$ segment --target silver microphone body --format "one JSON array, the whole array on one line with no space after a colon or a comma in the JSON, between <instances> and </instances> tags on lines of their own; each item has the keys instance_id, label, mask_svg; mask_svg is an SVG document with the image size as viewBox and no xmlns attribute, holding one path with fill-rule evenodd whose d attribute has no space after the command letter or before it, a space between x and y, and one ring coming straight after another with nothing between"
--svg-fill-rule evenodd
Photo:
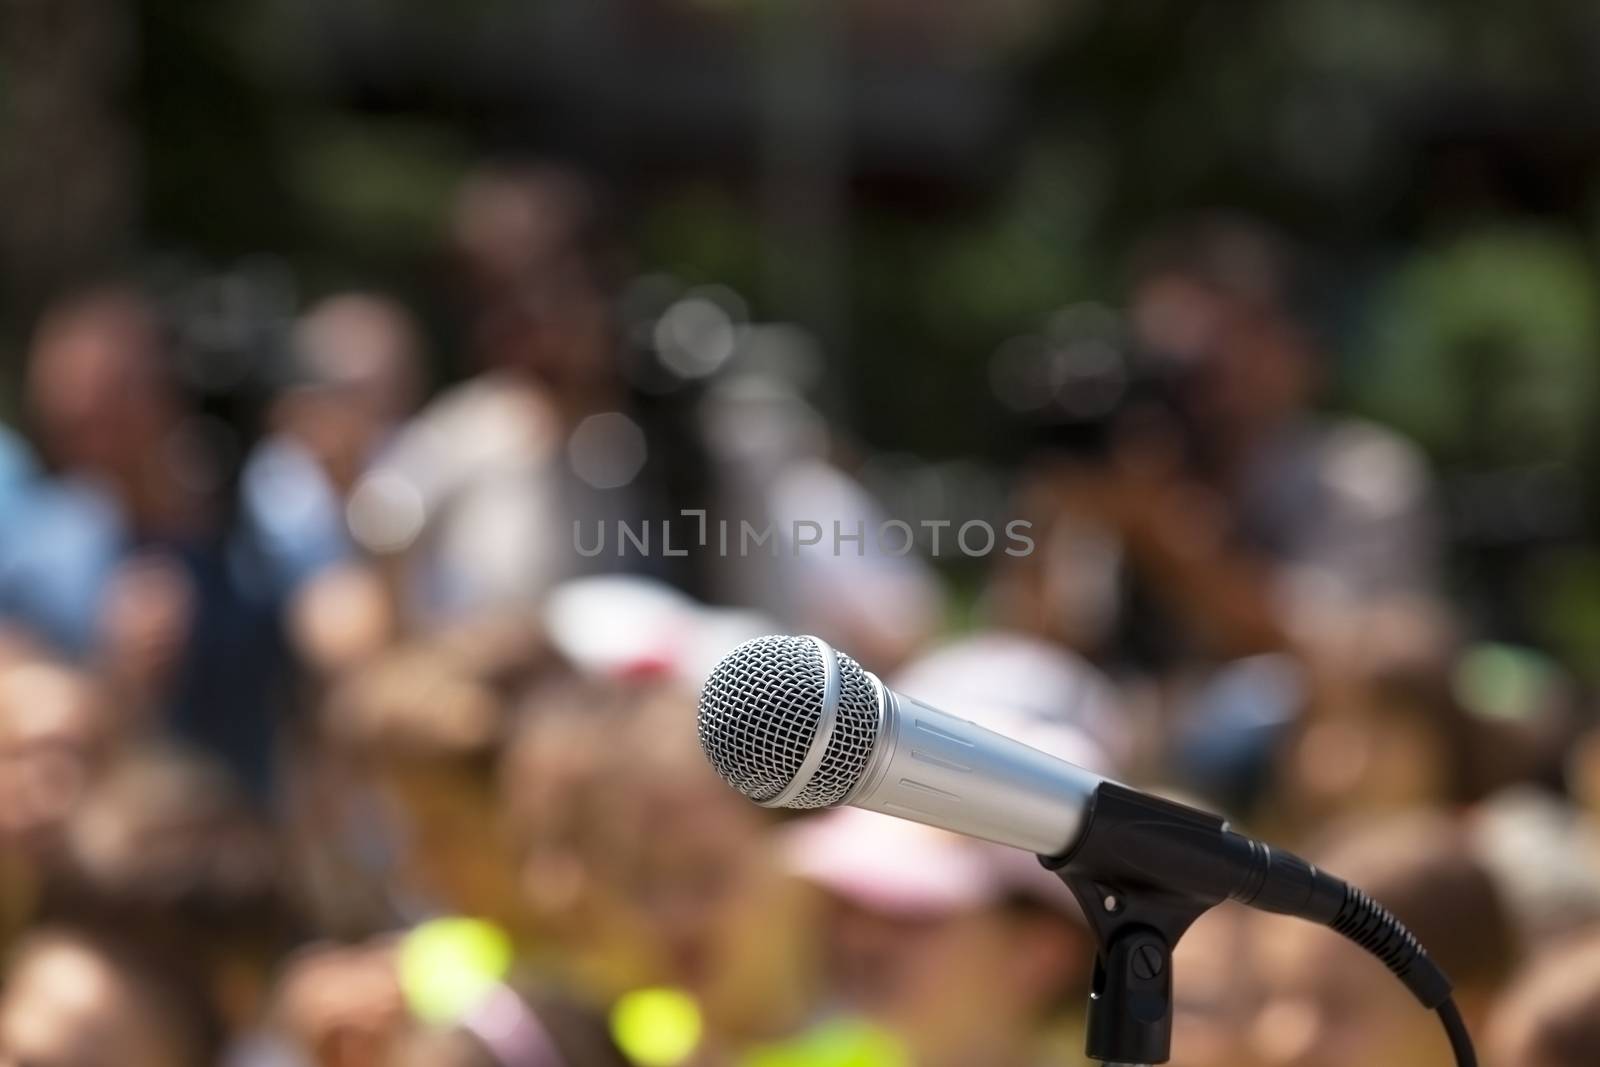
<instances>
[{"instance_id":1,"label":"silver microphone body","mask_svg":"<svg viewBox=\"0 0 1600 1067\"><path fill-rule=\"evenodd\" d=\"M1091 795L1104 779L1094 773L971 722L879 685L882 720L879 741L860 786L842 802L1047 856L1064 855L1077 840Z\"/></svg>"},{"instance_id":2,"label":"silver microphone body","mask_svg":"<svg viewBox=\"0 0 1600 1067\"><path fill-rule=\"evenodd\" d=\"M709 760L727 782L758 803L773 807L856 806L1048 856L1064 855L1078 839L1092 795L1106 779L1088 770L885 687L879 679L817 638L770 637L748 642L728 654L707 682L700 706L700 740Z\"/></svg>"}]
</instances>

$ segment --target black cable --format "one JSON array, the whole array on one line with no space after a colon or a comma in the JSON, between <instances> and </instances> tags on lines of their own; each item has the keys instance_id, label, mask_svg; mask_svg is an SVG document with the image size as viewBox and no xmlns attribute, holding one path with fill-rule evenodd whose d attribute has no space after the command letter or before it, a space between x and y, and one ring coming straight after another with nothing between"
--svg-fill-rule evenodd
<instances>
[{"instance_id":1,"label":"black cable","mask_svg":"<svg viewBox=\"0 0 1600 1067\"><path fill-rule=\"evenodd\" d=\"M1458 1067L1477 1067L1477 1059L1469 1033L1452 996L1449 980L1408 929L1390 912L1361 891L1318 871L1316 876L1330 889L1337 887L1343 897L1340 908L1326 924L1382 961L1425 1007L1436 1010L1450 1042Z\"/></svg>"},{"instance_id":2,"label":"black cable","mask_svg":"<svg viewBox=\"0 0 1600 1067\"><path fill-rule=\"evenodd\" d=\"M1453 998L1448 998L1438 1007L1437 1011L1450 1042L1458 1067L1477 1067L1478 1062L1471 1039L1459 1010Z\"/></svg>"}]
</instances>

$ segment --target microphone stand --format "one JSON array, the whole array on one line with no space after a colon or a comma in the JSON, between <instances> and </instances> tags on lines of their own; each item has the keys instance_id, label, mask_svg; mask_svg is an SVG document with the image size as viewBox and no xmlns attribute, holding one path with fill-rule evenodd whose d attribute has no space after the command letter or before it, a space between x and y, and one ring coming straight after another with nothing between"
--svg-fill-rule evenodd
<instances>
[{"instance_id":1,"label":"microphone stand","mask_svg":"<svg viewBox=\"0 0 1600 1067\"><path fill-rule=\"evenodd\" d=\"M1097 788L1088 825L1078 844L1063 857L1040 857L1041 863L1059 876L1078 900L1097 946L1087 1012L1086 1055L1111 1067L1150 1067L1170 1059L1173 1010L1172 949L1196 918L1229 896L1224 884L1210 874L1217 864L1204 842L1226 830L1222 818L1107 782Z\"/></svg>"},{"instance_id":2,"label":"microphone stand","mask_svg":"<svg viewBox=\"0 0 1600 1067\"><path fill-rule=\"evenodd\" d=\"M1172 949L1194 921L1214 905L1230 898L1264 911L1291 915L1324 925L1382 961L1424 1007L1438 1013L1459 1067L1476 1067L1477 1059L1447 978L1398 919L1362 892L1293 855L1232 832L1221 817L1107 782L1097 786L1089 801L1084 828L1070 851L1060 857L1040 857L1044 866L1057 874L1077 898L1097 945L1087 1019L1086 1054L1110 1067L1150 1067L1170 1059L1173 1010Z\"/></svg>"}]
</instances>

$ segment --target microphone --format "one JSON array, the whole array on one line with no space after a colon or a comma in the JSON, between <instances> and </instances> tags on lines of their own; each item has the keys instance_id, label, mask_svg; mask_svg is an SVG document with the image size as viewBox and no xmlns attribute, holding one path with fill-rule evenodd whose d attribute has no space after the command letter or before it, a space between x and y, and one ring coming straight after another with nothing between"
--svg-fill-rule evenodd
<instances>
[{"instance_id":1,"label":"microphone","mask_svg":"<svg viewBox=\"0 0 1600 1067\"><path fill-rule=\"evenodd\" d=\"M1103 777L890 690L848 656L836 653L818 638L775 636L745 642L720 662L705 685L699 708L699 740L720 777L746 796L768 807L810 808L850 804L1045 855L1062 854L1076 838L1091 797Z\"/></svg>"},{"instance_id":2,"label":"microphone","mask_svg":"<svg viewBox=\"0 0 1600 1067\"><path fill-rule=\"evenodd\" d=\"M766 807L804 809L852 805L1033 852L1071 888L1100 944L1089 1036L1090 1056L1110 1062L1165 1062L1171 1012L1155 1017L1147 993L1170 995L1170 970L1147 966L1149 946L1170 957L1170 948L1199 914L1225 899L1326 924L1381 959L1427 1008L1439 1010L1460 1064L1476 1063L1446 978L1400 921L1362 892L1290 853L1233 831L1223 818L1136 790L888 688L877 677L817 637L773 635L739 644L714 668L703 688L698 711L698 742L718 775L741 794ZM1127 982L1152 987L1133 991L1134 1001L1108 995Z\"/></svg>"}]
</instances>

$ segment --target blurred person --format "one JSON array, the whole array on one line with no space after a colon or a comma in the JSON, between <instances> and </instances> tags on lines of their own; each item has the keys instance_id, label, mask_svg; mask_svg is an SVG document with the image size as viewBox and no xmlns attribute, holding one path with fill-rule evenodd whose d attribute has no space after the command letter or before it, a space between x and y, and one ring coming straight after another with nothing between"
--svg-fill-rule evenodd
<instances>
[{"instance_id":1,"label":"blurred person","mask_svg":"<svg viewBox=\"0 0 1600 1067\"><path fill-rule=\"evenodd\" d=\"M514 866L500 835L494 792L494 768L509 714L502 695L545 662L539 635L494 614L476 617L447 635L393 644L393 631L367 625L384 615L387 596L376 578L356 569L326 574L300 603L315 610L299 623L322 629L323 692L313 697L317 711L312 729L302 739L288 802L289 841L321 928L344 938L359 938L437 914L461 913L508 925L523 943L523 918L512 882Z\"/></svg>"},{"instance_id":2,"label":"blurred person","mask_svg":"<svg viewBox=\"0 0 1600 1067\"><path fill-rule=\"evenodd\" d=\"M29 412L42 455L60 477L41 481L27 497L22 522L6 542L4 613L31 628L39 637L77 655L91 651L98 635L100 602L129 537L193 535L205 522L208 502L178 471L177 433L183 418L182 402L164 364L164 338L153 310L132 290L97 290L57 305L39 322L29 357L27 388Z\"/></svg>"},{"instance_id":3,"label":"blurred person","mask_svg":"<svg viewBox=\"0 0 1600 1067\"><path fill-rule=\"evenodd\" d=\"M1252 223L1209 216L1158 235L1136 252L1125 321L1082 342L1087 353L1111 352L1120 363L1117 399L1085 443L1070 435L1042 451L1019 494L1018 511L1034 523L1035 554L1010 561L997 577L993 599L1002 618L1078 648L1132 682L1150 681L1177 727L1153 739L1182 781L1218 805L1252 809L1272 782L1275 760L1307 708L1325 700L1324 685L1342 686L1337 671L1321 664L1345 629L1386 601L1435 598L1439 548L1431 478L1418 449L1380 426L1316 411L1314 404L1324 384L1325 355L1292 308L1297 269L1283 241Z\"/></svg>"},{"instance_id":4,"label":"blurred person","mask_svg":"<svg viewBox=\"0 0 1600 1067\"><path fill-rule=\"evenodd\" d=\"M347 506L352 489L419 403L422 381L422 346L419 328L405 308L388 296L351 291L323 299L300 316L291 335L286 380L268 411L268 433L247 458L241 476L242 522L263 582L274 600L285 602L287 637L313 682L330 679L379 651L397 636L400 626L391 586L361 555L348 527Z\"/></svg>"},{"instance_id":5,"label":"blurred person","mask_svg":"<svg viewBox=\"0 0 1600 1067\"><path fill-rule=\"evenodd\" d=\"M380 1067L419 1063L516 1067L551 1063L603 1067L625 1063L608 1034L604 1017L552 991L544 979L523 980L504 935L490 924L460 917L427 921L401 934L350 945L317 945L296 959L284 980L278 1018L293 1047L316 1067Z\"/></svg>"},{"instance_id":6,"label":"blurred person","mask_svg":"<svg viewBox=\"0 0 1600 1067\"><path fill-rule=\"evenodd\" d=\"M407 311L394 300L375 294L352 292L326 298L302 314L291 335L286 380L272 402L267 418L268 433L247 458L240 480L245 524L264 559L269 581L286 592L293 591L330 566L350 560L353 550L345 519L345 500L359 478L418 402L421 385L421 343L418 328Z\"/></svg>"},{"instance_id":7,"label":"blurred person","mask_svg":"<svg viewBox=\"0 0 1600 1067\"><path fill-rule=\"evenodd\" d=\"M577 1067L611 1067L625 1063L607 1033L604 1018L550 990L541 982L526 982L516 974L508 942L492 925L469 919L449 918L427 921L402 934L345 945L313 945L290 962L281 984L275 1016L293 1051L314 1067L396 1067L409 1064L517 1067L562 1063Z\"/></svg>"},{"instance_id":8,"label":"blurred person","mask_svg":"<svg viewBox=\"0 0 1600 1067\"><path fill-rule=\"evenodd\" d=\"M390 937L317 953L299 962L282 999L284 1026L321 1067L414 1062L418 1056L481 1055L514 1047L520 1032L545 1031L580 1064L614 1062L602 1009L606 1000L572 976L579 968L568 956L588 946L576 912L552 903L551 892L536 892L541 880L563 876L547 848L537 852L542 864L530 869L523 858L522 813L508 798L523 795L529 764L500 754L514 727L508 706L477 663L452 645L404 645L359 668L336 686L324 711L323 733L352 762L358 789L371 789L376 823L347 829L391 842L393 867L379 874L403 929ZM548 818L580 819L585 833L602 834L582 793L558 787ZM571 764L582 765L586 751L564 743L559 752L564 785L572 785ZM592 882L581 887L583 909L595 910L604 896ZM359 997L317 993L325 984L362 992ZM603 719L604 708L586 703L581 709Z\"/></svg>"},{"instance_id":9,"label":"blurred person","mask_svg":"<svg viewBox=\"0 0 1600 1067\"><path fill-rule=\"evenodd\" d=\"M1177 706L1163 732L1145 737L1160 754L1160 763L1169 779L1205 800L1201 805L1235 812L1257 812L1263 820L1292 819L1283 800L1303 790L1308 793L1327 780L1325 762L1316 760L1314 744L1294 747L1298 732L1321 703L1315 677L1301 660L1288 652L1276 652L1240 657L1194 677L1185 672L1168 681ZM1305 778L1289 777L1303 771Z\"/></svg>"},{"instance_id":10,"label":"blurred person","mask_svg":"<svg viewBox=\"0 0 1600 1067\"><path fill-rule=\"evenodd\" d=\"M1076 1022L1094 954L1092 942L1068 890L1030 855L873 812L844 807L800 822L785 830L783 848L790 870L825 894L817 920L828 1018L861 1018L877 1030L858 1031L855 1039L880 1050L867 1062L935 1067L963 1067L976 1062L1001 1067L1059 1062L1082 1046Z\"/></svg>"},{"instance_id":11,"label":"blurred person","mask_svg":"<svg viewBox=\"0 0 1600 1067\"><path fill-rule=\"evenodd\" d=\"M1497 788L1536 774L1546 748L1543 721L1564 711L1563 699L1554 691L1539 698L1552 703L1511 717L1473 709L1461 669L1463 652L1449 607L1433 599L1392 597L1345 613L1338 627L1326 629L1307 671L1305 705L1298 719L1281 736L1271 776L1272 807L1260 816L1286 824L1286 832L1313 830L1330 818L1368 812L1379 815L1420 807L1462 806L1481 800Z\"/></svg>"},{"instance_id":12,"label":"blurred person","mask_svg":"<svg viewBox=\"0 0 1600 1067\"><path fill-rule=\"evenodd\" d=\"M119 737L102 690L91 676L53 660L38 658L0 666L0 757L7 771L0 775L0 786L8 795L0 807L4 841L30 851L56 849L68 818L105 763Z\"/></svg>"},{"instance_id":13,"label":"blurred person","mask_svg":"<svg viewBox=\"0 0 1600 1067\"><path fill-rule=\"evenodd\" d=\"M44 888L62 863L67 824L105 765L117 735L101 690L89 676L44 658L24 658L17 662L0 664L0 946L8 944L22 925L34 917Z\"/></svg>"},{"instance_id":14,"label":"blurred person","mask_svg":"<svg viewBox=\"0 0 1600 1067\"><path fill-rule=\"evenodd\" d=\"M1250 1030L1255 1060L1265 1067L1343 1067L1348 1064L1402 1067L1449 1067L1455 1062L1437 1016L1423 1008L1377 961L1332 931L1303 921L1265 914L1252 916L1252 956L1263 1001ZM1448 976L1469 1032L1480 1036L1491 1005L1515 967L1519 951L1511 918L1489 873L1471 851L1471 839L1458 820L1436 811L1421 810L1360 824L1325 845L1307 851L1313 862L1366 891L1404 923Z\"/></svg>"},{"instance_id":15,"label":"blurred person","mask_svg":"<svg viewBox=\"0 0 1600 1067\"><path fill-rule=\"evenodd\" d=\"M1252 1067L1254 1062L1249 1029L1260 998L1259 977L1250 962L1253 955L1251 914L1240 906L1225 904L1206 912L1184 934L1173 950L1173 1014L1171 1067Z\"/></svg>"},{"instance_id":16,"label":"blurred person","mask_svg":"<svg viewBox=\"0 0 1600 1067\"><path fill-rule=\"evenodd\" d=\"M185 402L165 360L167 340L156 309L131 287L110 286L81 293L56 304L43 315L36 328L28 361L27 400L39 447L46 461L58 471L93 473L114 489L132 524L140 528L185 530L204 516L199 484L184 479L162 450L180 445L171 438L183 418Z\"/></svg>"},{"instance_id":17,"label":"blurred person","mask_svg":"<svg viewBox=\"0 0 1600 1067\"><path fill-rule=\"evenodd\" d=\"M1155 243L1142 254L1132 297L1132 320L1141 345L1164 359L1183 363L1180 404L1200 450L1193 472L1230 499L1242 545L1280 568L1270 593L1295 628L1302 610L1314 611L1317 597L1359 602L1378 593L1431 592L1437 580L1438 550L1430 477L1420 451L1399 435L1371 423L1313 413L1312 405L1325 383L1324 355L1291 310L1298 268L1282 240L1249 224L1213 219Z\"/></svg>"},{"instance_id":18,"label":"blurred person","mask_svg":"<svg viewBox=\"0 0 1600 1067\"><path fill-rule=\"evenodd\" d=\"M401 638L401 623L391 587L377 568L361 563L338 563L319 571L294 594L286 606L285 623L292 646L312 683L331 683L382 654Z\"/></svg>"},{"instance_id":19,"label":"blurred person","mask_svg":"<svg viewBox=\"0 0 1600 1067\"><path fill-rule=\"evenodd\" d=\"M525 698L516 730L502 758L498 778L501 805L512 830L520 896L541 934L535 962L565 985L596 1004L608 1004L626 990L647 981L649 946L638 921L631 921L623 898L627 888L605 874L614 861L619 829L607 799L632 778L617 779L615 748L636 705L636 685L602 678L558 680L535 688Z\"/></svg>"},{"instance_id":20,"label":"blurred person","mask_svg":"<svg viewBox=\"0 0 1600 1067\"><path fill-rule=\"evenodd\" d=\"M611 880L646 937L651 984L681 990L698 1005L702 1032L694 1063L713 1063L751 1042L783 1032L803 1008L802 972L796 965L809 935L773 853L770 814L731 790L712 771L695 737L695 697L682 689L666 686L644 690L609 753L605 822L611 826L611 861L598 867Z\"/></svg>"},{"instance_id":21,"label":"blurred person","mask_svg":"<svg viewBox=\"0 0 1600 1067\"><path fill-rule=\"evenodd\" d=\"M605 233L606 211L598 201L596 188L575 172L558 164L488 165L468 176L458 190L451 223L450 248L461 267L467 291L463 295L469 304L486 308L514 298L528 279L557 274L579 265L573 262L599 248L608 259L620 256Z\"/></svg>"},{"instance_id":22,"label":"blurred person","mask_svg":"<svg viewBox=\"0 0 1600 1067\"><path fill-rule=\"evenodd\" d=\"M937 632L945 611L945 592L927 562L907 544L902 552L886 550L879 535L890 515L850 470L836 432L781 370L781 358L795 342L786 327L770 327L749 345L754 350L709 389L698 411L715 482L712 519L727 523L729 550L718 553L710 585L718 602L746 605L782 621L793 630L815 634L846 650L871 670L888 671L906 662ZM743 523L772 535L772 548L743 544ZM776 348L779 369L763 365L762 344ZM816 527L818 543L805 544L799 532ZM858 545L843 539L862 533Z\"/></svg>"},{"instance_id":23,"label":"blurred person","mask_svg":"<svg viewBox=\"0 0 1600 1067\"><path fill-rule=\"evenodd\" d=\"M319 734L334 750L348 758L358 788L371 790L373 825L348 827L344 832L386 838L397 851L388 889L407 918L421 919L431 915L463 915L495 923L521 944L528 935L504 818L495 793L495 766L510 718L502 694L454 654L430 644L414 643L393 648L340 681L329 695L320 716Z\"/></svg>"},{"instance_id":24,"label":"blurred person","mask_svg":"<svg viewBox=\"0 0 1600 1067\"><path fill-rule=\"evenodd\" d=\"M270 1043L264 1035L271 977L297 931L274 833L224 767L212 759L169 746L145 744L119 754L79 802L64 830L63 858L42 903L46 916L78 929L113 932L127 944L172 954L193 974L226 1041L227 1064L245 1067L265 1062Z\"/></svg>"},{"instance_id":25,"label":"blurred person","mask_svg":"<svg viewBox=\"0 0 1600 1067\"><path fill-rule=\"evenodd\" d=\"M940 597L934 581L917 562L875 552L863 558L784 542L776 555L733 565L704 546L685 552L696 522L680 510L722 508L761 527L789 530L796 520L877 526L880 509L836 463L794 452L777 471L753 461L745 441L752 421L766 421L754 436L770 438L776 425L763 410L733 411L728 403L699 404L700 390L681 377L654 391L640 384L635 338L619 329L618 290L624 257L595 186L559 166L488 168L463 183L451 238L468 284L469 331L478 374L437 397L403 434L353 498L352 517L363 542L387 558L403 560L407 598L424 624L438 626L480 609L513 610L535 603L557 583L576 576L621 571L647 574L719 600L743 604L828 635L880 667L902 659L936 624ZM624 549L622 526L655 540L650 550Z\"/></svg>"},{"instance_id":26,"label":"blurred person","mask_svg":"<svg viewBox=\"0 0 1600 1067\"><path fill-rule=\"evenodd\" d=\"M1589 1067L1600 1060L1600 932L1593 928L1535 958L1512 984L1495 1008L1481 1046L1489 1067Z\"/></svg>"},{"instance_id":27,"label":"blurred person","mask_svg":"<svg viewBox=\"0 0 1600 1067\"><path fill-rule=\"evenodd\" d=\"M804 1004L801 967L806 929L770 852L769 814L745 801L714 776L694 737L694 700L681 690L644 677L632 682L594 682L541 696L511 753L503 783L521 832L524 892L561 948L580 965L578 979L591 999L610 1004L612 1032L624 1052L645 1063L722 1064L752 1043L769 1040L793 1024Z\"/></svg>"},{"instance_id":28,"label":"blurred person","mask_svg":"<svg viewBox=\"0 0 1600 1067\"><path fill-rule=\"evenodd\" d=\"M559 579L597 569L617 569L617 558L584 559L574 546L572 520L634 520L643 515L653 473L672 457L651 447L622 379L613 309L618 253L606 213L592 187L571 171L555 167L490 169L468 180L458 197L455 239L472 286L466 313L476 375L436 396L397 436L392 447L360 483L351 502L352 531L363 546L402 566L404 596L421 622L436 625L486 610L527 609Z\"/></svg>"},{"instance_id":29,"label":"blurred person","mask_svg":"<svg viewBox=\"0 0 1600 1067\"><path fill-rule=\"evenodd\" d=\"M1137 255L1128 314L1135 359L1162 382L1152 398L1137 393L1112 421L1102 453L1051 460L1026 494L1026 509L1036 516L1042 545L1063 545L1021 566L1006 592L1011 611L1052 633L1110 655L1167 658L1186 653L1163 634L1163 619L1178 622L1192 651L1221 659L1290 647L1320 626L1324 610L1405 591L1427 592L1434 587L1437 549L1429 475L1418 450L1396 435L1369 423L1314 414L1311 405L1322 383L1322 354L1288 307L1293 269L1280 241L1252 225L1213 217L1159 236ZM1154 620L1143 638L1126 630L1138 617L1077 623L1062 633L1061 597L1039 594L1093 579L1077 570L1061 538L1088 527L1109 535Z\"/></svg>"},{"instance_id":30,"label":"blurred person","mask_svg":"<svg viewBox=\"0 0 1600 1067\"><path fill-rule=\"evenodd\" d=\"M1493 872L1514 918L1519 935L1530 954L1560 943L1590 927L1600 925L1600 828L1592 811L1582 809L1561 796L1531 783L1504 788L1473 808L1472 831L1478 852Z\"/></svg>"},{"instance_id":31,"label":"blurred person","mask_svg":"<svg viewBox=\"0 0 1600 1067\"><path fill-rule=\"evenodd\" d=\"M395 961L395 944L391 938L348 945L316 944L302 949L285 963L274 990L272 1013L273 1032L281 1036L298 1063L316 1067L384 1067L410 1024Z\"/></svg>"},{"instance_id":32,"label":"blurred person","mask_svg":"<svg viewBox=\"0 0 1600 1067\"><path fill-rule=\"evenodd\" d=\"M213 1067L217 1050L217 1028L201 991L179 962L109 936L53 927L34 931L13 954L0 987L0 1062L11 1067Z\"/></svg>"},{"instance_id":33,"label":"blurred person","mask_svg":"<svg viewBox=\"0 0 1600 1067\"><path fill-rule=\"evenodd\" d=\"M30 423L50 475L34 484L11 535L0 542L0 615L65 654L95 663L116 690L116 701L220 754L256 789L267 788L276 729L273 717L281 657L273 605L255 597L233 565L221 464L172 374L167 333L154 307L131 287L109 287L86 291L52 306L39 321L29 354L26 391Z\"/></svg>"}]
</instances>

